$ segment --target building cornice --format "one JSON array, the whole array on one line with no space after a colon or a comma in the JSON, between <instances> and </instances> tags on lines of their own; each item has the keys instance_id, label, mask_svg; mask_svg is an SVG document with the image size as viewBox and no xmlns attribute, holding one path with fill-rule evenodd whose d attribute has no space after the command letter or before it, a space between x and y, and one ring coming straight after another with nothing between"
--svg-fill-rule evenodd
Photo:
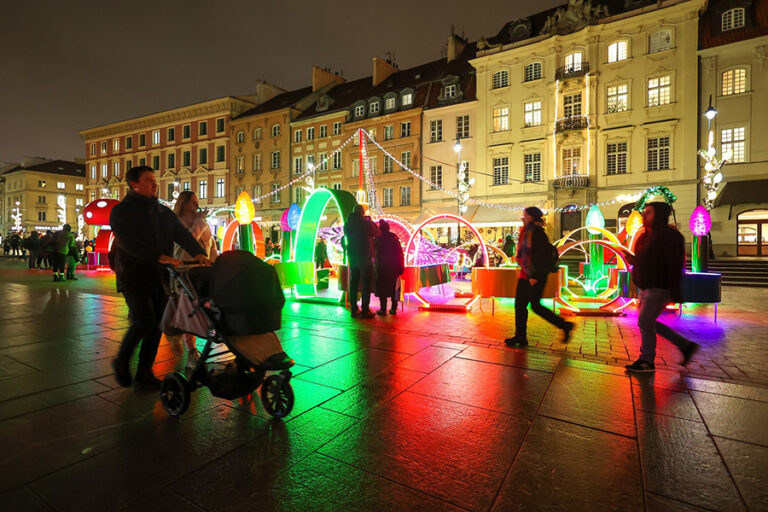
<instances>
[{"instance_id":1,"label":"building cornice","mask_svg":"<svg viewBox=\"0 0 768 512\"><path fill-rule=\"evenodd\" d=\"M181 121L187 121L196 117L204 117L219 114L226 114L237 115L255 106L254 104L232 97L222 98L139 117L93 128L82 130L78 132L82 139L86 141L118 135L127 134L138 130L150 128Z\"/></svg>"}]
</instances>

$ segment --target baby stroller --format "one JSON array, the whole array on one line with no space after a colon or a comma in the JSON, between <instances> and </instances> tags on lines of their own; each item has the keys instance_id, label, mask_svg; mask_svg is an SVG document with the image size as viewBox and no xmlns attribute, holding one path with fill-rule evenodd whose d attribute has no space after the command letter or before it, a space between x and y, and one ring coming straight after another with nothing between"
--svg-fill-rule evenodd
<instances>
[{"instance_id":1,"label":"baby stroller","mask_svg":"<svg viewBox=\"0 0 768 512\"><path fill-rule=\"evenodd\" d=\"M275 418L283 418L290 413L294 404L294 394L290 383L293 360L286 356L274 331L280 329L282 308L285 301L275 269L247 251L228 251L219 256L212 266L194 266L170 267L170 296L160 327L168 335L187 333L203 338L206 342L196 366L186 376L176 372L166 375L161 384L161 402L168 413L174 417L183 414L189 406L191 393L200 386L207 386L214 396L231 400L249 395L261 384L261 401L266 411ZM268 371L279 372L266 377ZM221 359L228 356L229 360L222 363Z\"/></svg>"}]
</instances>

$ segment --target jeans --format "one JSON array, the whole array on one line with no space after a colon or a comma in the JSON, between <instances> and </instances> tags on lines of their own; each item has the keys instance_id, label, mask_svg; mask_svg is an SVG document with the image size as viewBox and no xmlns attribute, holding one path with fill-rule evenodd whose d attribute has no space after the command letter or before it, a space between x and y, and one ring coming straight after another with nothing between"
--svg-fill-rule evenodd
<instances>
[{"instance_id":1,"label":"jeans","mask_svg":"<svg viewBox=\"0 0 768 512\"><path fill-rule=\"evenodd\" d=\"M657 340L657 333L675 345L682 351L688 350L691 346L692 342L657 320L671 299L669 290L657 288L638 290L639 307L637 324L641 333L641 346L640 359L649 363L654 363Z\"/></svg>"},{"instance_id":2,"label":"jeans","mask_svg":"<svg viewBox=\"0 0 768 512\"><path fill-rule=\"evenodd\" d=\"M544 307L540 302L547 279L537 281L535 285L531 285L529 279L522 278L518 280L515 299L515 336L521 338L527 338L527 325L528 313L527 308L529 304L534 312L549 323L561 329L565 328L565 321L552 311Z\"/></svg>"},{"instance_id":3,"label":"jeans","mask_svg":"<svg viewBox=\"0 0 768 512\"><path fill-rule=\"evenodd\" d=\"M125 361L129 360L139 343L141 341L138 363L141 368L151 368L154 362L157 353L161 335L159 324L167 301L167 297L161 283L156 285L146 289L127 288L123 289L123 294L129 309L130 325L124 336L118 354L118 358Z\"/></svg>"},{"instance_id":4,"label":"jeans","mask_svg":"<svg viewBox=\"0 0 768 512\"><path fill-rule=\"evenodd\" d=\"M372 266L370 263L368 264L353 266L349 266L349 285L348 289L350 302L352 311L357 311L357 293L359 288L362 288L361 292L362 296L361 311L368 312L369 310L371 290Z\"/></svg>"}]
</instances>

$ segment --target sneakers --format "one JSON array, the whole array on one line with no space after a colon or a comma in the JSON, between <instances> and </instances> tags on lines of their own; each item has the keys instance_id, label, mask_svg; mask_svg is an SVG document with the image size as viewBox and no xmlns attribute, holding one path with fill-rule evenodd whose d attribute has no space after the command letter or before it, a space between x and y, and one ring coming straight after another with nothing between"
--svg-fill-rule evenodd
<instances>
[{"instance_id":1,"label":"sneakers","mask_svg":"<svg viewBox=\"0 0 768 512\"><path fill-rule=\"evenodd\" d=\"M562 344L563 343L568 343L569 339L570 339L571 333L574 328L575 324L572 322L566 321L564 327L562 328L563 334Z\"/></svg>"},{"instance_id":2,"label":"sneakers","mask_svg":"<svg viewBox=\"0 0 768 512\"><path fill-rule=\"evenodd\" d=\"M140 366L137 370L134 380L134 388L138 391L155 391L159 389L161 385L161 380L155 377L151 368L141 368Z\"/></svg>"},{"instance_id":3,"label":"sneakers","mask_svg":"<svg viewBox=\"0 0 768 512\"><path fill-rule=\"evenodd\" d=\"M692 342L691 341L687 349L682 351L683 359L681 363L680 362L681 366L686 366L692 357L700 348L699 344Z\"/></svg>"},{"instance_id":4,"label":"sneakers","mask_svg":"<svg viewBox=\"0 0 768 512\"><path fill-rule=\"evenodd\" d=\"M525 337L513 336L515 337L505 339L504 341L507 346L514 347L523 347L528 346L528 341Z\"/></svg>"},{"instance_id":5,"label":"sneakers","mask_svg":"<svg viewBox=\"0 0 768 512\"><path fill-rule=\"evenodd\" d=\"M625 365L626 370L630 372L637 373L646 373L655 371L655 366L653 363L649 363L641 359L636 360L633 364Z\"/></svg>"},{"instance_id":6,"label":"sneakers","mask_svg":"<svg viewBox=\"0 0 768 512\"><path fill-rule=\"evenodd\" d=\"M127 361L124 361L119 358L114 358L111 364L115 374L115 378L118 384L123 387L129 387L132 382L131 376Z\"/></svg>"}]
</instances>

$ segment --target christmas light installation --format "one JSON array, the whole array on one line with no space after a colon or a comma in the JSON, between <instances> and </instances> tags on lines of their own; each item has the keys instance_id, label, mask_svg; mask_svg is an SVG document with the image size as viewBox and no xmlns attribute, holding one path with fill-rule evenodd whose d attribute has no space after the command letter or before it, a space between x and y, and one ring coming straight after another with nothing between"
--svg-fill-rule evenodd
<instances>
[{"instance_id":1,"label":"christmas light installation","mask_svg":"<svg viewBox=\"0 0 768 512\"><path fill-rule=\"evenodd\" d=\"M628 218L625 225L625 230L628 238L632 238L643 225L642 215L638 211L633 209Z\"/></svg>"},{"instance_id":2,"label":"christmas light installation","mask_svg":"<svg viewBox=\"0 0 768 512\"><path fill-rule=\"evenodd\" d=\"M62 225L66 223L66 195L60 194L57 198L57 217L58 223Z\"/></svg>"},{"instance_id":3,"label":"christmas light installation","mask_svg":"<svg viewBox=\"0 0 768 512\"><path fill-rule=\"evenodd\" d=\"M234 246L235 235L237 235L240 249L253 253L260 258L264 258L266 251L264 237L261 229L254 220L255 216L255 210L249 194L245 191L241 192L236 201L234 212L235 219L225 228L222 240L222 251L232 250Z\"/></svg>"},{"instance_id":4,"label":"christmas light installation","mask_svg":"<svg viewBox=\"0 0 768 512\"><path fill-rule=\"evenodd\" d=\"M705 162L704 169L704 175L702 179L706 192L703 202L707 210L714 208L720 185L723 179L723 175L721 171L724 164L733 157L733 151L729 148L723 152L722 158L717 158L717 150L714 144L714 133L711 129L711 123L717 114L717 110L712 107L712 96L710 95L709 102L709 106L704 115L708 121L708 145L706 151L699 149L698 153Z\"/></svg>"},{"instance_id":5,"label":"christmas light installation","mask_svg":"<svg viewBox=\"0 0 768 512\"><path fill-rule=\"evenodd\" d=\"M693 235L691 260L692 268L692 272L706 272L708 269L708 240L707 235L709 232L712 224L710 215L706 208L700 205L695 208L692 213L689 220L689 227Z\"/></svg>"}]
</instances>

